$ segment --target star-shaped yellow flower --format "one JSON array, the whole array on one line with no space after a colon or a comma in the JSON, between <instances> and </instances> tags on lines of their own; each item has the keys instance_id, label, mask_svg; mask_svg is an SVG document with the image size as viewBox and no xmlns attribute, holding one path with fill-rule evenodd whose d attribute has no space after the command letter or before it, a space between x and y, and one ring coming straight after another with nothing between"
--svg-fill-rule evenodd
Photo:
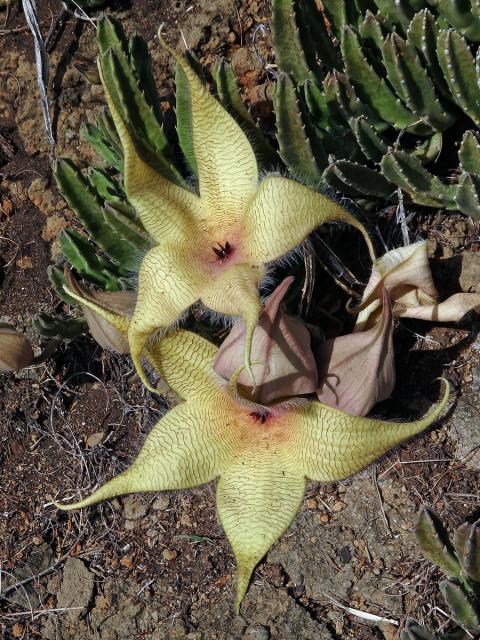
<instances>
[{"instance_id":1,"label":"star-shaped yellow flower","mask_svg":"<svg viewBox=\"0 0 480 640\"><path fill-rule=\"evenodd\" d=\"M260 178L255 154L247 137L238 124L209 92L186 61L159 38L180 66L187 80L191 106L191 137L197 171L198 191L168 180L148 163L146 154L115 106L115 66L114 53L108 51L101 59L99 65L109 107L124 150L124 176L126 193L155 245L145 256L140 267L137 302L128 336L133 361L143 380L149 386L139 363L147 341L155 330L167 328L196 301L200 300L209 308L222 314L240 316L246 321L245 366L251 377L250 358L252 335L260 310L258 286L264 274L265 264L277 259L304 241L308 234L324 222L337 221L348 223L362 232L373 256L373 251L366 230L350 213L333 200L292 180L276 175Z\"/></svg>"},{"instance_id":2,"label":"star-shaped yellow flower","mask_svg":"<svg viewBox=\"0 0 480 640\"><path fill-rule=\"evenodd\" d=\"M220 519L234 552L238 565L237 609L245 595L253 569L266 552L290 525L302 502L307 478L325 482L343 479L362 469L399 443L426 428L440 415L448 400L448 387L437 407L421 420L409 423L393 423L350 415L316 401L296 399L266 407L241 398L236 391L236 374L229 384L212 370L218 348L198 335L182 330L178 330L147 348L145 354L169 386L185 400L171 409L151 430L140 453L130 468L104 485L87 498L71 505L59 505L63 510L81 508L115 496L135 492L169 490L187 488L217 480L217 506ZM107 319L124 334L128 327L128 319L96 306L94 302L68 292Z\"/></svg>"}]
</instances>

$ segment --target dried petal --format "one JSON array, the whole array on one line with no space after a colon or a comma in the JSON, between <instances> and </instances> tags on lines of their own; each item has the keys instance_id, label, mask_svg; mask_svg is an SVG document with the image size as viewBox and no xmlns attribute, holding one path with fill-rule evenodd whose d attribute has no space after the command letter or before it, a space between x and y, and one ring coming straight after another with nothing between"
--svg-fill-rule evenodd
<instances>
[{"instance_id":1,"label":"dried petal","mask_svg":"<svg viewBox=\"0 0 480 640\"><path fill-rule=\"evenodd\" d=\"M72 273L66 270L65 274L69 289L74 293L90 301L111 312L129 318L132 316L135 305L135 293L125 291L117 292L93 292L84 287L73 278ZM129 346L127 338L117 329L104 318L91 308L81 304L81 307L88 325L91 335L99 343L102 348L111 350L121 354L129 353Z\"/></svg>"},{"instance_id":2,"label":"dried petal","mask_svg":"<svg viewBox=\"0 0 480 640\"><path fill-rule=\"evenodd\" d=\"M362 331L373 326L380 316L382 293L383 289L387 290L394 305L394 316L395 314L395 303L399 302L408 307L435 303L438 297L438 292L434 284L429 264L426 241L421 241L414 244L389 251L381 257L374 263L369 281L364 292L361 305L357 306L356 311L360 311L355 330Z\"/></svg>"},{"instance_id":3,"label":"dried petal","mask_svg":"<svg viewBox=\"0 0 480 640\"><path fill-rule=\"evenodd\" d=\"M274 291L265 305L253 334L252 355L253 368L256 382L256 389L252 399L262 404L267 404L279 398L305 394L314 392L317 384L317 370L310 344L310 334L301 320L284 313L282 301L294 279L289 276ZM245 322L241 319L233 328L231 332L220 348L213 367L217 373L228 379L243 362L245 335ZM239 382L243 389L250 395L252 388L247 374L244 370L240 375Z\"/></svg>"},{"instance_id":4,"label":"dried petal","mask_svg":"<svg viewBox=\"0 0 480 640\"><path fill-rule=\"evenodd\" d=\"M360 313L354 331L363 331L372 327L378 322L382 310L381 294L382 288L387 288L393 303L393 316L414 318L422 320L445 322L457 322L468 312L480 304L480 293L463 293L455 294L442 303L438 303L438 293L434 284L429 264L426 241L421 241L409 246L399 248L388 252L375 263L361 303L355 310Z\"/></svg>"},{"instance_id":5,"label":"dried petal","mask_svg":"<svg viewBox=\"0 0 480 640\"><path fill-rule=\"evenodd\" d=\"M395 372L393 342L393 326L392 307L387 291L383 291L383 311L380 321L370 329L331 339L320 344L315 348L315 352L319 373L320 386L317 390L317 396L321 402L343 410L352 415L366 415L376 403L389 397L395 385Z\"/></svg>"},{"instance_id":6,"label":"dried petal","mask_svg":"<svg viewBox=\"0 0 480 640\"><path fill-rule=\"evenodd\" d=\"M480 293L459 293L453 295L445 301L441 303L411 307L396 304L394 308L394 315L400 317L405 317L431 321L444 322L458 322L467 313L480 305Z\"/></svg>"},{"instance_id":7,"label":"dried petal","mask_svg":"<svg viewBox=\"0 0 480 640\"><path fill-rule=\"evenodd\" d=\"M8 372L17 371L31 365L34 358L34 354L31 345L25 336L17 332L11 325L5 324L0 324L0 371Z\"/></svg>"}]
</instances>

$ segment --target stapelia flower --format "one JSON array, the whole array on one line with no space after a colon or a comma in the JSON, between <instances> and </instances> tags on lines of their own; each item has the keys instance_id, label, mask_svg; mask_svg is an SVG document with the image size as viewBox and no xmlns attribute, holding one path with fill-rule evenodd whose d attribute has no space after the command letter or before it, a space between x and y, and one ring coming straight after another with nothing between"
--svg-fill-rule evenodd
<instances>
[{"instance_id":1,"label":"stapelia flower","mask_svg":"<svg viewBox=\"0 0 480 640\"><path fill-rule=\"evenodd\" d=\"M468 312L480 304L480 293L460 293L453 295L444 302L439 302L438 292L434 284L429 264L426 241L421 241L414 244L389 251L374 263L371 276L363 295L361 304L353 309L353 313L359 313L355 330L360 331L375 325L382 312L382 289L387 289L393 304L393 316L441 322L457 322Z\"/></svg>"},{"instance_id":2,"label":"stapelia flower","mask_svg":"<svg viewBox=\"0 0 480 640\"><path fill-rule=\"evenodd\" d=\"M191 132L198 182L198 193L166 178L150 165L115 105L106 76L115 65L114 59L100 61L100 71L109 107L124 150L124 175L126 195L156 245L144 257L139 274L137 304L130 324L128 336L133 361L145 384L149 386L141 367L141 356L149 338L156 329L164 330L195 302L200 300L209 308L219 313L242 317L247 326L244 357L245 368L251 377L250 356L252 335L260 310L258 285L264 274L264 265L282 256L304 241L308 234L324 222L337 221L348 223L362 232L372 254L371 243L363 226L341 206L329 198L292 180L276 175L267 176L259 182L259 171L252 146L239 125L210 93L184 59L167 46L159 33L160 40L176 60L186 76L191 105Z\"/></svg>"},{"instance_id":3,"label":"stapelia flower","mask_svg":"<svg viewBox=\"0 0 480 640\"><path fill-rule=\"evenodd\" d=\"M187 488L217 480L217 506L220 519L234 552L238 565L237 610L245 594L255 565L288 527L298 511L304 494L307 478L322 482L340 480L361 470L393 447L423 430L439 417L448 400L448 384L444 383L444 398L425 418L409 423L393 423L350 415L316 401L298 400L267 406L254 403L239 396L236 390L238 371L229 383L215 373L213 363L217 355L217 348L197 334L179 330L146 348L146 355L168 385L185 400L170 410L151 430L141 451L131 467L76 504L58 505L63 510L81 508L115 496L134 492L169 490ZM124 333L129 329L127 319L95 306L91 301L82 300Z\"/></svg>"},{"instance_id":4,"label":"stapelia flower","mask_svg":"<svg viewBox=\"0 0 480 640\"><path fill-rule=\"evenodd\" d=\"M274 290L263 308L253 334L252 349L251 355L256 385L254 392L245 371L241 371L238 381L244 391L249 394L249 398L262 404L268 404L277 399L313 393L317 386L317 368L311 348L310 333L301 319L284 313L283 299L295 278L288 277ZM214 365L215 371L228 380L242 363L246 329L244 320L238 320L220 347Z\"/></svg>"},{"instance_id":5,"label":"stapelia flower","mask_svg":"<svg viewBox=\"0 0 480 640\"><path fill-rule=\"evenodd\" d=\"M17 332L13 326L4 323L0 323L0 372L9 372L18 371L32 364L34 360L34 354L29 341L24 335Z\"/></svg>"},{"instance_id":6,"label":"stapelia flower","mask_svg":"<svg viewBox=\"0 0 480 640\"><path fill-rule=\"evenodd\" d=\"M320 384L316 395L320 401L354 415L366 415L375 404L389 397L395 385L395 370L393 340L393 327L392 306L387 292L384 288L382 312L378 322L371 327L362 331L355 331L350 334L330 339L322 343L316 344L314 349L318 370Z\"/></svg>"}]
</instances>

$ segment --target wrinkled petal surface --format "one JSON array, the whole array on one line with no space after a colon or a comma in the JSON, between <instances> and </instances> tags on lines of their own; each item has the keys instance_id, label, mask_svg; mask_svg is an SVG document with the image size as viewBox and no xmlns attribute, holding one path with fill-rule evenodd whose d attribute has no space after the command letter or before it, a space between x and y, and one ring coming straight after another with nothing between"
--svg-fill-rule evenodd
<instances>
[{"instance_id":1,"label":"wrinkled petal surface","mask_svg":"<svg viewBox=\"0 0 480 640\"><path fill-rule=\"evenodd\" d=\"M305 408L298 409L297 415L291 418L296 421L295 440L292 444L292 454L303 467L308 478L326 482L345 478L361 470L399 444L424 430L438 418L448 402L449 394L449 384L443 380L444 394L440 402L422 419L407 423L397 423L351 415L318 402L312 402Z\"/></svg>"},{"instance_id":2,"label":"wrinkled petal surface","mask_svg":"<svg viewBox=\"0 0 480 640\"><path fill-rule=\"evenodd\" d=\"M317 396L320 401L330 406L338 408L352 415L365 416L376 403L389 397L395 385L395 370L393 340L393 322L391 302L385 291L383 298L383 312L379 323L365 331L357 332L328 340L316 346L315 353L318 365L320 385L317 391Z\"/></svg>"},{"instance_id":3,"label":"wrinkled petal surface","mask_svg":"<svg viewBox=\"0 0 480 640\"><path fill-rule=\"evenodd\" d=\"M76 503L67 505L57 505L64 510L68 510L86 507L115 496L138 492L145 492L189 488L206 483L216 478L224 459L228 457L231 445L226 438L222 412L213 410L211 406L203 409L197 405L193 407L186 403L172 408L155 426L148 435L144 445L135 461L126 471L112 479L88 497Z\"/></svg>"},{"instance_id":4,"label":"wrinkled petal surface","mask_svg":"<svg viewBox=\"0 0 480 640\"><path fill-rule=\"evenodd\" d=\"M216 348L198 335L180 330L155 344L147 354L154 364L161 363L160 373L175 391L182 393L186 400L166 414L151 431L138 457L128 470L96 491L89 497L73 505L58 505L64 509L80 508L113 496L136 491L153 491L195 486L219 477L217 494L219 514L238 562L237 608L243 598L255 565L289 525L300 505L307 478L325 481L341 479L363 468L394 446L430 425L440 414L448 399L448 388L440 404L424 418L412 423L393 423L352 416L318 402L298 401L266 407L245 400L236 402L225 385L212 369Z\"/></svg>"},{"instance_id":5,"label":"wrinkled petal surface","mask_svg":"<svg viewBox=\"0 0 480 640\"><path fill-rule=\"evenodd\" d=\"M102 80L110 112L122 144L124 155L124 172L125 190L129 201L135 209L148 233L157 243L177 241L181 239L187 240L194 230L194 217L200 218L202 214L202 207L200 199L197 195L180 186L175 184L156 171L142 158L142 154L136 147L127 125L123 120L117 110L108 89L108 84L103 79L102 65L99 65Z\"/></svg>"},{"instance_id":6,"label":"wrinkled petal surface","mask_svg":"<svg viewBox=\"0 0 480 640\"><path fill-rule=\"evenodd\" d=\"M251 367L251 354L253 334L261 309L258 287L264 270L255 267L244 265L234 265L228 269L218 274L214 282L206 286L201 294L201 299L210 309L231 316L241 316L245 322L244 361L245 369L250 379L254 379Z\"/></svg>"},{"instance_id":7,"label":"wrinkled petal surface","mask_svg":"<svg viewBox=\"0 0 480 640\"><path fill-rule=\"evenodd\" d=\"M257 163L253 149L246 135L238 124L211 94L184 58L167 46L160 34L160 40L181 67L188 81L190 95L193 148L197 166L200 196L204 206L202 223L215 230L235 227L241 222L247 204L257 190L258 174Z\"/></svg>"},{"instance_id":8,"label":"wrinkled petal surface","mask_svg":"<svg viewBox=\"0 0 480 640\"><path fill-rule=\"evenodd\" d=\"M251 356L256 385L255 393L250 398L261 404L268 404L277 399L286 397L306 394L314 392L317 385L317 373L315 360L311 349L309 332L301 320L285 313L283 309L282 301L294 279L289 276L278 286L266 302L254 331ZM214 366L215 371L228 380L243 362L245 337L245 323L242 319L234 327L220 347ZM238 379L243 388L251 393L252 389L248 375L243 370Z\"/></svg>"},{"instance_id":9,"label":"wrinkled petal surface","mask_svg":"<svg viewBox=\"0 0 480 640\"><path fill-rule=\"evenodd\" d=\"M234 552L237 563L237 586L236 605L238 610L248 588L249 582L254 568L271 547L288 528L300 508L304 493L306 481L300 470L292 468L291 462L280 450L271 451L268 439L263 443L256 443L233 462L224 476L219 479L217 490L217 506L220 520Z\"/></svg>"},{"instance_id":10,"label":"wrinkled petal surface","mask_svg":"<svg viewBox=\"0 0 480 640\"><path fill-rule=\"evenodd\" d=\"M134 364L145 385L152 391L141 365L141 357L147 342L154 331L158 329L165 330L187 309L199 298L207 277L200 265L196 265L187 247L175 245L154 246L146 255L140 269L138 284L137 302L128 332L128 339Z\"/></svg>"},{"instance_id":11,"label":"wrinkled petal surface","mask_svg":"<svg viewBox=\"0 0 480 640\"><path fill-rule=\"evenodd\" d=\"M373 258L374 252L368 235L363 226L345 209L332 199L292 180L276 176L268 176L260 183L257 193L248 208L245 220L245 229L247 240L244 253L250 257L252 262L266 263L283 256L305 240L310 233L322 224L328 222L343 222L355 227L363 234Z\"/></svg>"}]
</instances>

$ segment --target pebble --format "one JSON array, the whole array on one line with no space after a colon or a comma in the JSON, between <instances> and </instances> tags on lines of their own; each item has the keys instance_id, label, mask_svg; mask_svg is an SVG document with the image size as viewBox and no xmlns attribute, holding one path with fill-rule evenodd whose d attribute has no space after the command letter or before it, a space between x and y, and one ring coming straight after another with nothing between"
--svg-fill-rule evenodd
<instances>
[{"instance_id":1,"label":"pebble","mask_svg":"<svg viewBox=\"0 0 480 640\"><path fill-rule=\"evenodd\" d=\"M86 443L89 448L93 448L99 445L103 440L104 436L104 432L96 432L87 437Z\"/></svg>"},{"instance_id":2,"label":"pebble","mask_svg":"<svg viewBox=\"0 0 480 640\"><path fill-rule=\"evenodd\" d=\"M183 638L187 635L187 630L182 620L176 619L170 631L170 636L172 639L175 638Z\"/></svg>"},{"instance_id":3,"label":"pebble","mask_svg":"<svg viewBox=\"0 0 480 640\"><path fill-rule=\"evenodd\" d=\"M180 524L186 526L191 526L192 524L192 522L190 516L187 514L183 514L180 519Z\"/></svg>"},{"instance_id":4,"label":"pebble","mask_svg":"<svg viewBox=\"0 0 480 640\"><path fill-rule=\"evenodd\" d=\"M127 496L122 499L123 500L123 504L125 516L128 520L134 520L138 519L142 517L146 514L148 506L142 500L142 499L136 496Z\"/></svg>"},{"instance_id":5,"label":"pebble","mask_svg":"<svg viewBox=\"0 0 480 640\"><path fill-rule=\"evenodd\" d=\"M162 552L162 554L163 558L168 561L174 560L177 556L177 550L165 549Z\"/></svg>"},{"instance_id":6,"label":"pebble","mask_svg":"<svg viewBox=\"0 0 480 640\"><path fill-rule=\"evenodd\" d=\"M261 625L257 625L255 626L249 626L245 631L242 637L242 640L269 640L270 634L267 628Z\"/></svg>"},{"instance_id":7,"label":"pebble","mask_svg":"<svg viewBox=\"0 0 480 640\"><path fill-rule=\"evenodd\" d=\"M162 510L164 510L168 508L170 502L168 497L165 495L160 495L160 496L156 498L152 505L153 510L157 511Z\"/></svg>"}]
</instances>

